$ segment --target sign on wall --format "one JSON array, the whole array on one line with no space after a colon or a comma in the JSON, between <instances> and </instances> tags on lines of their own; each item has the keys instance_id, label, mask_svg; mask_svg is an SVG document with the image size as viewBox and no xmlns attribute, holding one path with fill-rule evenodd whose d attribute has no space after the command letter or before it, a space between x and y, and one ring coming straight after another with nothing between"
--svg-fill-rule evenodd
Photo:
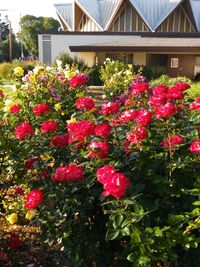
<instances>
[{"instance_id":1,"label":"sign on wall","mask_svg":"<svg viewBox=\"0 0 200 267\"><path fill-rule=\"evenodd\" d=\"M178 68L179 60L178 58L171 58L171 68Z\"/></svg>"}]
</instances>

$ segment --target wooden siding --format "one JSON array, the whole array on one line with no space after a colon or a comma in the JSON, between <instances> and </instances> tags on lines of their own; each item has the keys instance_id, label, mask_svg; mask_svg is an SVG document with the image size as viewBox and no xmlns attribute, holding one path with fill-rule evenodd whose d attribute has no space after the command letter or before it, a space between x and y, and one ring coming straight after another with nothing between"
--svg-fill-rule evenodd
<instances>
[{"instance_id":1,"label":"wooden siding","mask_svg":"<svg viewBox=\"0 0 200 267\"><path fill-rule=\"evenodd\" d=\"M77 30L78 31L83 32L90 31L88 32L95 31L101 31L101 30L92 19L91 19L85 14L83 14L78 25Z\"/></svg>"},{"instance_id":2,"label":"wooden siding","mask_svg":"<svg viewBox=\"0 0 200 267\"><path fill-rule=\"evenodd\" d=\"M116 32L136 32L138 31L147 32L151 31L149 29L140 16L130 3L126 3L118 13L111 26L109 30L107 31Z\"/></svg>"},{"instance_id":3,"label":"wooden siding","mask_svg":"<svg viewBox=\"0 0 200 267\"><path fill-rule=\"evenodd\" d=\"M180 6L180 7L173 11L173 13L171 13L157 29L156 31L159 32L195 32L195 30L186 12L183 7L184 6Z\"/></svg>"}]
</instances>

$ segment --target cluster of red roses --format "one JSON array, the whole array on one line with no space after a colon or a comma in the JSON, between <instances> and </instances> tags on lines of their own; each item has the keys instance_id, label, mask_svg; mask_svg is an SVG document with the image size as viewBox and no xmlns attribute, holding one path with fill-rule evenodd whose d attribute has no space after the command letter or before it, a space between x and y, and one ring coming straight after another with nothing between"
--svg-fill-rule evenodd
<instances>
[{"instance_id":1,"label":"cluster of red roses","mask_svg":"<svg viewBox=\"0 0 200 267\"><path fill-rule=\"evenodd\" d=\"M103 183L104 192L102 193L105 197L110 195L116 198L120 198L125 196L126 192L126 191L131 185L131 184L128 178L122 173L117 172L117 170L113 167L109 165L105 165L104 167L100 168L98 168L97 173L97 179L102 185Z\"/></svg>"},{"instance_id":2,"label":"cluster of red roses","mask_svg":"<svg viewBox=\"0 0 200 267\"><path fill-rule=\"evenodd\" d=\"M76 75L72 78L71 79L69 83L71 88L80 87L84 85L88 82L89 78L88 76L82 73Z\"/></svg>"}]
</instances>

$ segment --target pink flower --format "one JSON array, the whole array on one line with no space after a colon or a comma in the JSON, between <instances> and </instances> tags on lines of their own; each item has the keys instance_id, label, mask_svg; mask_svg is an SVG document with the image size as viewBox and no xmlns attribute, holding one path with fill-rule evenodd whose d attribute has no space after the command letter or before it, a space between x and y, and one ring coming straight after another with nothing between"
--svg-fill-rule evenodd
<instances>
[{"instance_id":1,"label":"pink flower","mask_svg":"<svg viewBox=\"0 0 200 267\"><path fill-rule=\"evenodd\" d=\"M40 104L39 104L34 107L33 108L33 112L34 112L36 116L40 116L48 112L50 112L50 108L47 104L43 103L42 103Z\"/></svg>"},{"instance_id":2,"label":"pink flower","mask_svg":"<svg viewBox=\"0 0 200 267\"><path fill-rule=\"evenodd\" d=\"M24 139L28 136L33 134L33 129L31 125L27 122L23 122L25 123L22 123L15 128L14 133L16 138L19 139L23 140Z\"/></svg>"},{"instance_id":3,"label":"pink flower","mask_svg":"<svg viewBox=\"0 0 200 267\"><path fill-rule=\"evenodd\" d=\"M170 103L166 103L166 104L158 106L157 108L156 106L156 110L155 115L157 118L168 117L175 115L178 111L176 107L175 108L174 104Z\"/></svg>"},{"instance_id":4,"label":"pink flower","mask_svg":"<svg viewBox=\"0 0 200 267\"><path fill-rule=\"evenodd\" d=\"M184 82L177 82L175 85L176 87L182 91L184 91L190 88L190 85Z\"/></svg>"},{"instance_id":5,"label":"pink flower","mask_svg":"<svg viewBox=\"0 0 200 267\"><path fill-rule=\"evenodd\" d=\"M103 138L106 138L110 135L111 131L111 126L110 128L109 124L105 123L100 124L96 125L95 130L95 135L99 136Z\"/></svg>"},{"instance_id":6,"label":"pink flower","mask_svg":"<svg viewBox=\"0 0 200 267\"><path fill-rule=\"evenodd\" d=\"M34 190L32 190L26 197L25 203L25 207L28 209L34 209L39 206L42 202L44 198L44 196L42 190L38 189Z\"/></svg>"},{"instance_id":7,"label":"pink flower","mask_svg":"<svg viewBox=\"0 0 200 267\"><path fill-rule=\"evenodd\" d=\"M102 114L106 116L112 114L116 114L118 111L120 106L119 105L117 102L108 102L107 104L103 104L102 107Z\"/></svg>"},{"instance_id":8,"label":"pink flower","mask_svg":"<svg viewBox=\"0 0 200 267\"><path fill-rule=\"evenodd\" d=\"M70 83L70 86L71 88L80 87L84 85L88 82L88 76L84 74L78 74L72 78L69 83Z\"/></svg>"},{"instance_id":9,"label":"pink flower","mask_svg":"<svg viewBox=\"0 0 200 267\"><path fill-rule=\"evenodd\" d=\"M164 95L159 95L151 96L148 100L148 102L152 108L153 107L159 106L165 104L167 100L167 94L162 94Z\"/></svg>"},{"instance_id":10,"label":"pink flower","mask_svg":"<svg viewBox=\"0 0 200 267\"><path fill-rule=\"evenodd\" d=\"M103 183L101 184L105 184L109 178L111 174L116 173L116 169L113 167L109 165L104 165L106 166L97 169L97 178L98 182Z\"/></svg>"},{"instance_id":11,"label":"pink flower","mask_svg":"<svg viewBox=\"0 0 200 267\"><path fill-rule=\"evenodd\" d=\"M41 129L42 133L46 133L53 132L57 130L58 124L56 121L50 120L49 121L43 122L41 126Z\"/></svg>"},{"instance_id":12,"label":"pink flower","mask_svg":"<svg viewBox=\"0 0 200 267\"><path fill-rule=\"evenodd\" d=\"M196 140L192 142L189 148L189 151L193 153L197 153L195 154L200 155L200 140Z\"/></svg>"},{"instance_id":13,"label":"pink flower","mask_svg":"<svg viewBox=\"0 0 200 267\"><path fill-rule=\"evenodd\" d=\"M13 105L10 109L10 112L14 114L16 114L20 111L21 107L21 105L17 104Z\"/></svg>"},{"instance_id":14,"label":"pink flower","mask_svg":"<svg viewBox=\"0 0 200 267\"><path fill-rule=\"evenodd\" d=\"M62 135L57 135L53 137L50 144L51 146L55 146L60 147L67 146L68 142L68 135L66 134L60 134Z\"/></svg>"},{"instance_id":15,"label":"pink flower","mask_svg":"<svg viewBox=\"0 0 200 267\"><path fill-rule=\"evenodd\" d=\"M138 142L139 141L148 137L148 132L144 127L140 126L135 126L137 127L134 127L131 133L127 133L126 136L127 136L127 140L131 143L137 144Z\"/></svg>"},{"instance_id":16,"label":"pink flower","mask_svg":"<svg viewBox=\"0 0 200 267\"><path fill-rule=\"evenodd\" d=\"M81 109L85 109L89 111L90 110L94 108L95 107L95 103L93 99L91 98L87 98L83 97L76 100L76 108Z\"/></svg>"},{"instance_id":17,"label":"pink flower","mask_svg":"<svg viewBox=\"0 0 200 267\"><path fill-rule=\"evenodd\" d=\"M22 242L19 237L19 236L15 234L11 234L8 240L8 247L12 248L13 249L17 249L21 246Z\"/></svg>"},{"instance_id":18,"label":"pink flower","mask_svg":"<svg viewBox=\"0 0 200 267\"><path fill-rule=\"evenodd\" d=\"M192 104L191 103L189 107L190 109L191 110L199 110L200 112L200 97L198 98L196 98L194 102Z\"/></svg>"},{"instance_id":19,"label":"pink flower","mask_svg":"<svg viewBox=\"0 0 200 267\"><path fill-rule=\"evenodd\" d=\"M150 123L152 119L152 115L150 111L148 110L137 110L134 116L135 123L136 121L139 125L144 126L150 125L148 124Z\"/></svg>"},{"instance_id":20,"label":"pink flower","mask_svg":"<svg viewBox=\"0 0 200 267\"><path fill-rule=\"evenodd\" d=\"M149 90L149 84L147 83L139 83L131 86L132 94L137 97L146 92Z\"/></svg>"},{"instance_id":21,"label":"pink flower","mask_svg":"<svg viewBox=\"0 0 200 267\"><path fill-rule=\"evenodd\" d=\"M75 164L73 164L66 166L62 167L58 167L56 170L55 174L52 175L52 179L57 182L70 181L78 181L83 179L84 177L84 168L80 167Z\"/></svg>"},{"instance_id":22,"label":"pink flower","mask_svg":"<svg viewBox=\"0 0 200 267\"><path fill-rule=\"evenodd\" d=\"M100 158L104 158L108 155L109 151L109 147L107 143L108 142L100 141L93 141L89 144L88 148L89 147L88 151L89 153L88 157L92 158L96 156Z\"/></svg>"},{"instance_id":23,"label":"pink flower","mask_svg":"<svg viewBox=\"0 0 200 267\"><path fill-rule=\"evenodd\" d=\"M174 135L164 140L163 139L162 145L164 148L173 147L175 147L176 146L184 143L184 138L181 136L177 134L178 135Z\"/></svg>"}]
</instances>

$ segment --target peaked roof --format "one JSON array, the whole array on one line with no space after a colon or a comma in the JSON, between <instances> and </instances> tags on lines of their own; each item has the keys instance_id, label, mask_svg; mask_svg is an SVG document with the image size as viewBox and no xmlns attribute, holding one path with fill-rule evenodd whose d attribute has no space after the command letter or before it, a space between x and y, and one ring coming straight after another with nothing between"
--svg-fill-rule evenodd
<instances>
[{"instance_id":1,"label":"peaked roof","mask_svg":"<svg viewBox=\"0 0 200 267\"><path fill-rule=\"evenodd\" d=\"M196 23L196 25L199 32L200 30L200 1L198 0L190 0L192 8L192 9Z\"/></svg>"},{"instance_id":2,"label":"peaked roof","mask_svg":"<svg viewBox=\"0 0 200 267\"><path fill-rule=\"evenodd\" d=\"M129 0L146 23L153 32L170 14L183 0Z\"/></svg>"},{"instance_id":3,"label":"peaked roof","mask_svg":"<svg viewBox=\"0 0 200 267\"><path fill-rule=\"evenodd\" d=\"M67 25L70 29L71 30L73 30L73 8L72 3L66 3L62 4L54 4L54 6L59 15Z\"/></svg>"},{"instance_id":4,"label":"peaked roof","mask_svg":"<svg viewBox=\"0 0 200 267\"><path fill-rule=\"evenodd\" d=\"M76 0L77 4L79 4L79 6L83 8L88 14L98 25L103 31L103 25L102 21L101 14L99 7L99 1L97 0Z\"/></svg>"}]
</instances>

